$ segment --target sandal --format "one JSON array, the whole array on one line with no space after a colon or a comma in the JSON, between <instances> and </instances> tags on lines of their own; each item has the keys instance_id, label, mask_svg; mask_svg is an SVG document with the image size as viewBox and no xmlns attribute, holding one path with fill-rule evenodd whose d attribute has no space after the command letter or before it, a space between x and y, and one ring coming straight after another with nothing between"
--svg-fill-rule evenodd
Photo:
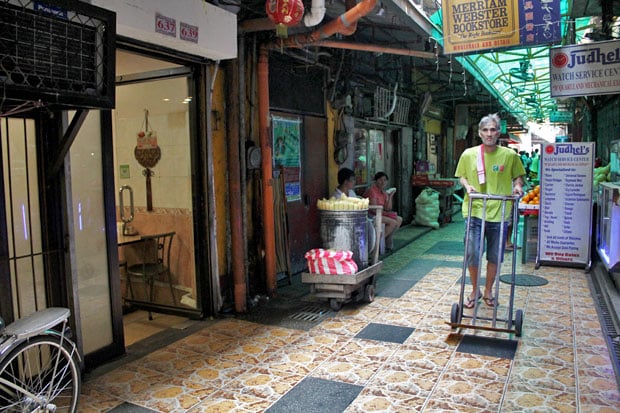
<instances>
[{"instance_id":1,"label":"sandal","mask_svg":"<svg viewBox=\"0 0 620 413\"><path fill-rule=\"evenodd\" d=\"M497 301L496 302L495 297L483 297L483 300L486 305L490 307L494 307L499 305Z\"/></svg>"},{"instance_id":2,"label":"sandal","mask_svg":"<svg viewBox=\"0 0 620 413\"><path fill-rule=\"evenodd\" d=\"M470 309L474 307L477 301L478 301L482 298L482 294L478 294L476 299L471 298L471 296L468 296L466 301L464 303L464 307Z\"/></svg>"}]
</instances>

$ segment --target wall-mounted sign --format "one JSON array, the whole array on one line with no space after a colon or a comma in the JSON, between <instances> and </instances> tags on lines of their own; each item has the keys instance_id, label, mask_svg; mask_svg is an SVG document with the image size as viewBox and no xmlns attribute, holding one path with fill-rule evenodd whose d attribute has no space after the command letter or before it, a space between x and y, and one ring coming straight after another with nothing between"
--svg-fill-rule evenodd
<instances>
[{"instance_id":1,"label":"wall-mounted sign","mask_svg":"<svg viewBox=\"0 0 620 413\"><path fill-rule=\"evenodd\" d=\"M444 2L443 13L444 54L475 52L482 50L556 43L561 40L560 23L560 0L453 0L449 2Z\"/></svg>"},{"instance_id":2,"label":"wall-mounted sign","mask_svg":"<svg viewBox=\"0 0 620 413\"><path fill-rule=\"evenodd\" d=\"M573 121L573 112L567 111L551 111L549 117L550 122L563 123L572 123Z\"/></svg>"},{"instance_id":3,"label":"wall-mounted sign","mask_svg":"<svg viewBox=\"0 0 620 413\"><path fill-rule=\"evenodd\" d=\"M180 26L179 35L180 39L193 42L198 44L199 30L198 26L191 25L181 21Z\"/></svg>"},{"instance_id":4,"label":"wall-mounted sign","mask_svg":"<svg viewBox=\"0 0 620 413\"><path fill-rule=\"evenodd\" d=\"M119 167L119 178L122 179L130 179L130 166L127 164L121 164Z\"/></svg>"},{"instance_id":5,"label":"wall-mounted sign","mask_svg":"<svg viewBox=\"0 0 620 413\"><path fill-rule=\"evenodd\" d=\"M33 5L33 10L41 12L61 18L68 19L68 14L67 10L57 6L53 6L39 1L35 1Z\"/></svg>"},{"instance_id":6,"label":"wall-mounted sign","mask_svg":"<svg viewBox=\"0 0 620 413\"><path fill-rule=\"evenodd\" d=\"M620 40L608 41L566 46L550 49L550 97L586 96L591 95L620 93Z\"/></svg>"},{"instance_id":7,"label":"wall-mounted sign","mask_svg":"<svg viewBox=\"0 0 620 413\"><path fill-rule=\"evenodd\" d=\"M176 21L174 18L168 17L158 13L155 13L155 31L162 34L173 37L176 37Z\"/></svg>"}]
</instances>

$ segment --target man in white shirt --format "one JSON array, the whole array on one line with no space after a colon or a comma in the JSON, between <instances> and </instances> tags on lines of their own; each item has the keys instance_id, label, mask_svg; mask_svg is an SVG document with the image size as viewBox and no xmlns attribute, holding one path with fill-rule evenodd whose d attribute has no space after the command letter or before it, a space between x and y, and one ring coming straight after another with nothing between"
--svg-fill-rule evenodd
<instances>
[{"instance_id":1,"label":"man in white shirt","mask_svg":"<svg viewBox=\"0 0 620 413\"><path fill-rule=\"evenodd\" d=\"M333 193L333 197L339 200L344 193L348 197L358 197L353 189L355 185L355 175L354 171L348 168L343 168L338 171L338 186Z\"/></svg>"}]
</instances>

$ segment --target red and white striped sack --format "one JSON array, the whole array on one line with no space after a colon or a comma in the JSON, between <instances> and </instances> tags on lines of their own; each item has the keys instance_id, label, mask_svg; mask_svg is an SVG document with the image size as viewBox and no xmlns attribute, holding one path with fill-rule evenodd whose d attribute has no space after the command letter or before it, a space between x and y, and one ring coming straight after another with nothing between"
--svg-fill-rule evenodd
<instances>
[{"instance_id":1,"label":"red and white striped sack","mask_svg":"<svg viewBox=\"0 0 620 413\"><path fill-rule=\"evenodd\" d=\"M358 269L357 265L352 258L353 253L350 251L333 250L319 249L321 248L308 251L305 255L310 273L339 275L346 274L355 274Z\"/></svg>"}]
</instances>

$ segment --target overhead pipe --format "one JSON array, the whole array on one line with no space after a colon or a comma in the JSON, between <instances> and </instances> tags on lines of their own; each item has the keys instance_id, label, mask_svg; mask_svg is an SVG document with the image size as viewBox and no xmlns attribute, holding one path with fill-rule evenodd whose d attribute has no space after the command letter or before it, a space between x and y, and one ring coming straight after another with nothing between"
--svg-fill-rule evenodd
<instances>
[{"instance_id":1,"label":"overhead pipe","mask_svg":"<svg viewBox=\"0 0 620 413\"><path fill-rule=\"evenodd\" d=\"M348 36L351 35L356 32L357 26L357 20L353 22L345 29L338 32L341 34L346 35ZM345 0L345 10L348 11L355 7L357 3L357 0Z\"/></svg>"},{"instance_id":2,"label":"overhead pipe","mask_svg":"<svg viewBox=\"0 0 620 413\"><path fill-rule=\"evenodd\" d=\"M303 47L307 45L312 44L319 40L325 39L335 34L340 34L349 35L353 33L359 20L370 13L376 6L377 0L364 0L359 3L322 27L310 33L298 34L273 43L269 46L274 48Z\"/></svg>"},{"instance_id":3,"label":"overhead pipe","mask_svg":"<svg viewBox=\"0 0 620 413\"><path fill-rule=\"evenodd\" d=\"M277 42L265 43L261 45L258 60L258 92L259 138L261 150L262 193L264 248L265 273L267 294L273 297L277 292L275 235L274 224L274 206L273 185L272 150L269 139L270 124L269 113L269 72L268 68L270 48L286 48L291 47L298 48L329 37L337 33L344 34L349 34L350 28L356 26L357 21L371 12L376 5L377 0L363 0L354 7L348 10L338 18L328 23L323 27L308 34L299 34Z\"/></svg>"},{"instance_id":4,"label":"overhead pipe","mask_svg":"<svg viewBox=\"0 0 620 413\"><path fill-rule=\"evenodd\" d=\"M315 43L312 45L317 46L341 49L353 50L388 54L408 56L430 59L435 59L436 57L435 53L406 49L402 49L379 46L371 44L356 43L336 41L326 40L322 40Z\"/></svg>"}]
</instances>

